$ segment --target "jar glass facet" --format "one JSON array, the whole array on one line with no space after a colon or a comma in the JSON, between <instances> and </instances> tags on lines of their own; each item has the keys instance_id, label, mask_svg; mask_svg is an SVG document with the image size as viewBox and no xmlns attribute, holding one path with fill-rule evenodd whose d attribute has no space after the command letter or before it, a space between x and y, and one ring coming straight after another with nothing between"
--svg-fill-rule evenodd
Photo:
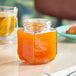
<instances>
[{"instance_id":1,"label":"jar glass facet","mask_svg":"<svg viewBox=\"0 0 76 76\"><path fill-rule=\"evenodd\" d=\"M32 64L36 64L45 63L50 61L54 59L57 53L57 31L55 29L51 28L51 22L49 20L45 19L25 19L23 26L24 26L23 30L21 29L18 30L18 54L20 59Z\"/></svg>"}]
</instances>

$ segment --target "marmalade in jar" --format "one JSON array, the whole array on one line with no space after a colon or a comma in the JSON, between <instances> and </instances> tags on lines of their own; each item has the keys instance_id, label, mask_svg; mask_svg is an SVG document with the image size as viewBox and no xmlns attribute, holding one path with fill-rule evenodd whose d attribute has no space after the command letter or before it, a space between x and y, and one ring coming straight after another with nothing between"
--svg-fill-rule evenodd
<instances>
[{"instance_id":1,"label":"marmalade in jar","mask_svg":"<svg viewBox=\"0 0 76 76\"><path fill-rule=\"evenodd\" d=\"M28 26L25 22L24 29L25 30L19 29L18 32L18 54L20 59L27 62L31 64L36 64L45 63L50 61L54 59L57 53L57 34L56 30L52 29L48 30L50 29L45 29L47 28L47 24L45 22L43 26L43 23L39 23L35 22L37 23L33 23L31 24L30 22Z\"/></svg>"}]
</instances>

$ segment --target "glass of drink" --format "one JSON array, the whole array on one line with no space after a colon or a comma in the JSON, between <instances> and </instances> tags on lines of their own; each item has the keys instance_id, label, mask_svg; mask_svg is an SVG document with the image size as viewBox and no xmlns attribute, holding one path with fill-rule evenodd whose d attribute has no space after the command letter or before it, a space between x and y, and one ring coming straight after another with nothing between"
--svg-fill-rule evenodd
<instances>
[{"instance_id":1,"label":"glass of drink","mask_svg":"<svg viewBox=\"0 0 76 76\"><path fill-rule=\"evenodd\" d=\"M57 31L50 26L51 24L49 20L45 19L25 19L23 24L24 28L23 29L19 29L18 32L18 54L20 59L27 62L31 64L39 64L46 63L54 59L57 53Z\"/></svg>"},{"instance_id":2,"label":"glass of drink","mask_svg":"<svg viewBox=\"0 0 76 76\"><path fill-rule=\"evenodd\" d=\"M11 42L13 40L14 36L13 36L16 29L15 29L17 25L17 13L18 9L15 7L1 6L0 7L0 44L7 43Z\"/></svg>"}]
</instances>

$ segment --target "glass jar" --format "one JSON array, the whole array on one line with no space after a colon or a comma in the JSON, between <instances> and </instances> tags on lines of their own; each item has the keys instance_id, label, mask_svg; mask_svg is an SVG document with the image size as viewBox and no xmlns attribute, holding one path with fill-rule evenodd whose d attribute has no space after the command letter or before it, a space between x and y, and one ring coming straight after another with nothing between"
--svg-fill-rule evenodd
<instances>
[{"instance_id":1,"label":"glass jar","mask_svg":"<svg viewBox=\"0 0 76 76\"><path fill-rule=\"evenodd\" d=\"M16 32L17 22L17 15L18 9L15 7L1 6L0 7L0 44L10 43L14 41L12 40L16 37L14 37L15 34L14 33Z\"/></svg>"},{"instance_id":2,"label":"glass jar","mask_svg":"<svg viewBox=\"0 0 76 76\"><path fill-rule=\"evenodd\" d=\"M46 63L54 59L57 53L57 31L50 26L51 24L51 22L49 20L45 19L25 19L23 25L24 28L22 29L18 29L18 54L20 59L27 62L31 64L37 64Z\"/></svg>"}]
</instances>

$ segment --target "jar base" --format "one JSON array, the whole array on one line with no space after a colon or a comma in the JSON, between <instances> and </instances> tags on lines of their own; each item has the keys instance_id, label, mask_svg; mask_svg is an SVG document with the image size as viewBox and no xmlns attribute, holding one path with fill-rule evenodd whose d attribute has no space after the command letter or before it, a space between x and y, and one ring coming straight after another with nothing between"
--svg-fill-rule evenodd
<instances>
[{"instance_id":1,"label":"jar base","mask_svg":"<svg viewBox=\"0 0 76 76\"><path fill-rule=\"evenodd\" d=\"M50 60L49 60L41 62L24 62L28 65L39 65L46 64L54 60L54 59ZM23 59L22 61L24 61Z\"/></svg>"}]
</instances>

